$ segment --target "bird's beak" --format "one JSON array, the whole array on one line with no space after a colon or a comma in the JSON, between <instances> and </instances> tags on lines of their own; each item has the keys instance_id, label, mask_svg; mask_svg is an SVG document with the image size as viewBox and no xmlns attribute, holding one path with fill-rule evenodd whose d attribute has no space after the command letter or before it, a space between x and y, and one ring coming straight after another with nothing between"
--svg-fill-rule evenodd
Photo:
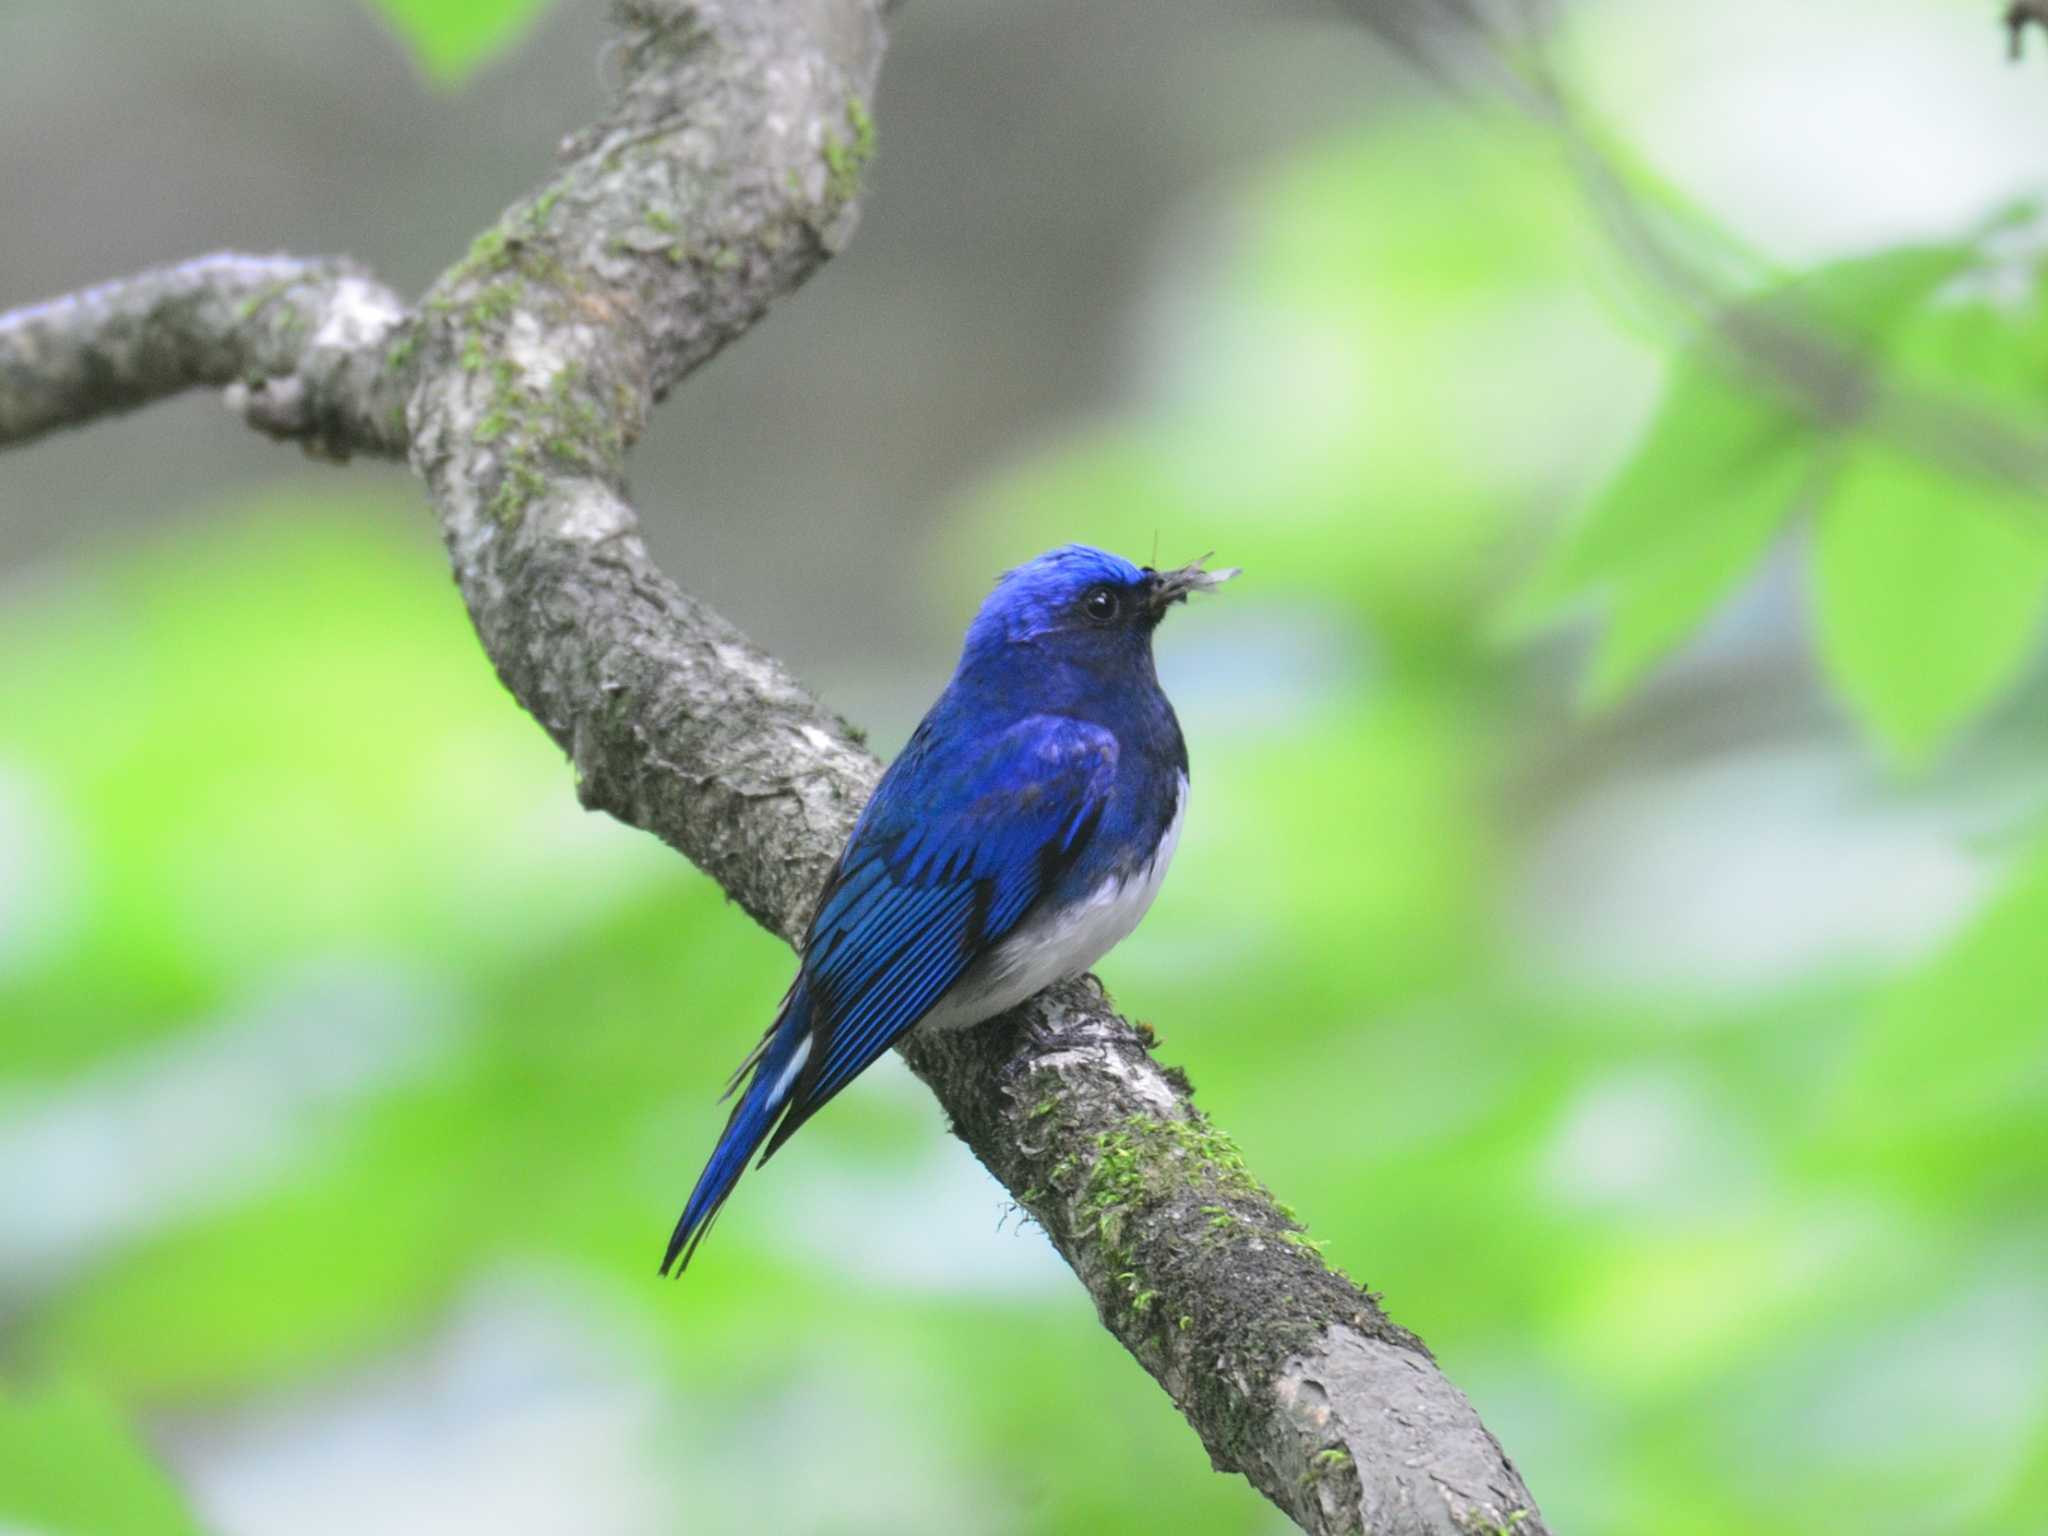
<instances>
[{"instance_id":1,"label":"bird's beak","mask_svg":"<svg viewBox=\"0 0 2048 1536\"><path fill-rule=\"evenodd\" d=\"M1184 601L1191 593L1211 591L1242 573L1239 568L1205 569L1204 562L1212 556L1206 555L1188 565L1173 571L1160 572L1147 568L1150 610L1155 621L1172 605Z\"/></svg>"}]
</instances>

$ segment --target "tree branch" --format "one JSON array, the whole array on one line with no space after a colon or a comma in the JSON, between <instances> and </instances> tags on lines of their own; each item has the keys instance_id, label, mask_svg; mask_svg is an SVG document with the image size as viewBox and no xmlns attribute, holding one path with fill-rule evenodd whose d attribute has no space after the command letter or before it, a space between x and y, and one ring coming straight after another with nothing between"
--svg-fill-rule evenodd
<instances>
[{"instance_id":1,"label":"tree branch","mask_svg":"<svg viewBox=\"0 0 2048 1536\"><path fill-rule=\"evenodd\" d=\"M781 666L653 566L624 493L623 456L654 402L806 278L851 234L883 37L880 0L642 0L622 7L626 85L608 117L564 144L565 167L548 186L511 208L433 288L406 329L393 300L344 358L320 351L355 273L332 265L280 263L281 290L256 305L243 258L215 258L0 319L0 442L247 371L304 382L311 436L328 449L391 451L391 392L406 387L411 460L430 488L465 601L499 676L571 757L583 803L655 833L707 871L757 920L794 943L880 766ZM1327 1267L1294 1218L1247 1171L1233 1144L1196 1109L1186 1077L1158 1065L1091 978L1055 989L991 1025L901 1046L966 1143L1047 1233L1089 1292L1105 1325L1167 1390L1223 1470L1239 1471L1309 1532L1413 1536L1547 1530L1511 1462L1419 1340L1387 1319L1373 1295ZM303 316L293 335L263 319L273 302ZM110 386L92 357L128 358Z\"/></svg>"},{"instance_id":2,"label":"tree branch","mask_svg":"<svg viewBox=\"0 0 2048 1536\"><path fill-rule=\"evenodd\" d=\"M403 372L386 368L382 347L405 323L406 309L396 296L346 259L317 260L222 253L151 271L0 316L0 446L18 445L56 429L140 406L193 387L226 387L229 406L260 431L303 440L311 450L342 458L351 450L396 457L405 451Z\"/></svg>"}]
</instances>

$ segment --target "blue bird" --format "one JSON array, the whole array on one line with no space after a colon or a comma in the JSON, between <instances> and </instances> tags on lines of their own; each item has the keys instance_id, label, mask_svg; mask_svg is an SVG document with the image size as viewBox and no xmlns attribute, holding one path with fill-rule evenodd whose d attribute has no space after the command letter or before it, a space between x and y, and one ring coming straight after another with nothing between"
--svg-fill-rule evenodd
<instances>
[{"instance_id":1,"label":"blue bird","mask_svg":"<svg viewBox=\"0 0 2048 1536\"><path fill-rule=\"evenodd\" d=\"M969 627L956 671L866 805L825 885L802 948L798 972L768 1032L735 1073L727 1095L746 1085L672 1235L660 1271L682 1271L758 1147L762 1165L820 1108L912 1027L951 1028L988 1020L1055 982L1083 973L1135 928L1157 893L1179 837L1188 785L1186 745L1154 670L1151 633L1170 606L1239 574L1193 565L1163 573L1086 546L1066 545L1003 575Z\"/></svg>"}]
</instances>

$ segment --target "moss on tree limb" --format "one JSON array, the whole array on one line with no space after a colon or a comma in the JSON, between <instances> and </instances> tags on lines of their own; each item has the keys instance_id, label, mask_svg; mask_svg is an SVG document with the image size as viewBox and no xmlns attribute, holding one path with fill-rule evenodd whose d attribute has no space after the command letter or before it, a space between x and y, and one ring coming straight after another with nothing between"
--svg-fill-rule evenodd
<instances>
[{"instance_id":1,"label":"moss on tree limb","mask_svg":"<svg viewBox=\"0 0 2048 1536\"><path fill-rule=\"evenodd\" d=\"M229 386L252 425L334 452L405 452L428 485L465 601L498 675L572 759L582 802L658 835L712 875L756 920L793 942L880 768L853 731L719 615L677 587L649 558L623 487L623 459L654 403L801 283L851 236L874 134L870 106L884 44L881 0L636 0L620 6L625 83L608 115L564 144L560 172L486 231L410 313L347 264L219 256L0 317L0 445L192 386ZM1091 978L1058 987L993 1024L901 1047L967 1144L1042 1227L1091 1295L1104 1324L1169 1393L1223 1470L1241 1472L1307 1531L1416 1536L1546 1530L1512 1463L1418 1339L1388 1320L1375 1297L1335 1270L1194 1103L1185 1077L1159 1065Z\"/></svg>"}]
</instances>

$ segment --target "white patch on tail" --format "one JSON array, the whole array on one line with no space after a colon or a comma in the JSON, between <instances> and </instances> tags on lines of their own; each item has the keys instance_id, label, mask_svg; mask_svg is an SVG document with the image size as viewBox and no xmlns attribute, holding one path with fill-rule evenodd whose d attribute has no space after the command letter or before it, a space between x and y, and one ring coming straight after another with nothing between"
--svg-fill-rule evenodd
<instances>
[{"instance_id":1,"label":"white patch on tail","mask_svg":"<svg viewBox=\"0 0 2048 1536\"><path fill-rule=\"evenodd\" d=\"M810 1033L806 1033L796 1050L774 1083L769 1100L770 1106L782 1104L795 1078L805 1065L812 1048L813 1037Z\"/></svg>"}]
</instances>

